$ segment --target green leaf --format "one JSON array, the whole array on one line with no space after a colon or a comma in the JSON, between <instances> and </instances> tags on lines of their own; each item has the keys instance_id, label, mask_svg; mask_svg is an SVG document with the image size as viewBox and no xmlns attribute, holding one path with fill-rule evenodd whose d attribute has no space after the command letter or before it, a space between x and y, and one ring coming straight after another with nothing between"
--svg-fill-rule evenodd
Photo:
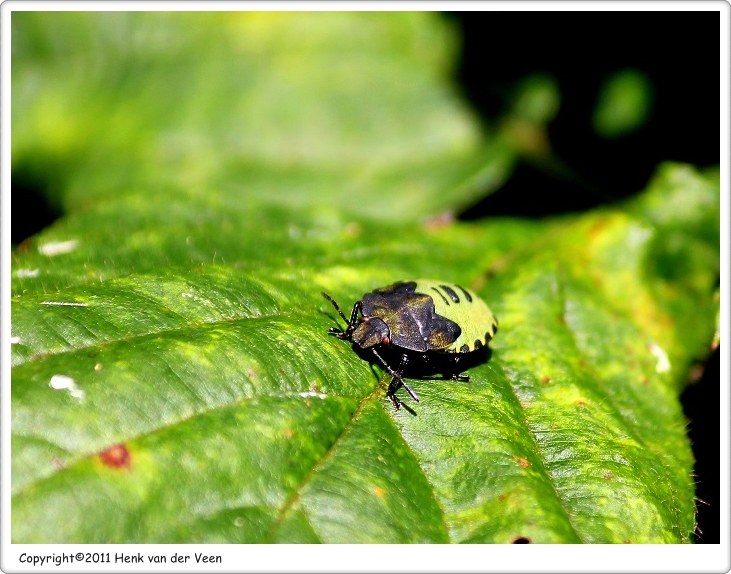
<instances>
[{"instance_id":1,"label":"green leaf","mask_svg":"<svg viewBox=\"0 0 731 574\"><path fill-rule=\"evenodd\" d=\"M457 208L483 192L492 175L507 173L513 160L499 139L482 135L447 81L455 36L442 20L431 14L328 14L321 20L305 14L211 15L189 35L187 14L62 14L14 13L13 101L13 158L17 165L69 165L56 190L69 213L15 250L12 265L12 540L19 543L442 542L688 542L694 529L693 462L678 398L692 363L709 352L717 321L719 175L676 164L662 165L646 191L629 203L540 222L506 218L467 223L423 216ZM385 396L383 374L326 331L341 320L318 292L325 290L346 308L366 292L398 279L436 277L474 288L501 320L488 361L468 371L472 381L410 380L422 400L396 412ZM116 63L95 67L98 77L80 74L95 58ZM349 68L336 56L355 51ZM39 88L31 82L41 74L49 79Z\"/></svg>"},{"instance_id":2,"label":"green leaf","mask_svg":"<svg viewBox=\"0 0 731 574\"><path fill-rule=\"evenodd\" d=\"M639 129L645 125L652 111L654 95L652 85L646 74L638 70L632 69L625 69L614 74L606 80L600 89L596 106L592 119L593 127L596 133L605 138L615 138L626 135Z\"/></svg>"},{"instance_id":3,"label":"green leaf","mask_svg":"<svg viewBox=\"0 0 731 574\"><path fill-rule=\"evenodd\" d=\"M229 199L262 198L294 208L317 201L354 212L402 221L470 204L484 187L504 178L511 165L510 151L498 141L486 141L471 113L448 81L457 44L455 32L433 14L416 12L370 13L124 13L84 12L56 14L38 12L13 15L13 169L44 173L52 191L67 208L79 208L131 189L141 201L152 195L176 194L180 188L210 198L212 188Z\"/></svg>"},{"instance_id":4,"label":"green leaf","mask_svg":"<svg viewBox=\"0 0 731 574\"><path fill-rule=\"evenodd\" d=\"M547 123L554 119L560 107L560 92L556 79L547 74L538 73L527 77L520 84L514 97L513 112L515 116L527 122L538 124Z\"/></svg>"}]
</instances>

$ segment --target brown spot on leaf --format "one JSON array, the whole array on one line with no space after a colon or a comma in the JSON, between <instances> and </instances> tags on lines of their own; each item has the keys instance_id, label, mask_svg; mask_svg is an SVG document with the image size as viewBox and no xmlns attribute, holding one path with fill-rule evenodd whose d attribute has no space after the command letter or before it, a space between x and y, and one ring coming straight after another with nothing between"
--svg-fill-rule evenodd
<instances>
[{"instance_id":1,"label":"brown spot on leaf","mask_svg":"<svg viewBox=\"0 0 731 574\"><path fill-rule=\"evenodd\" d=\"M526 468L530 467L530 463L527 459L520 457L515 456L514 458L518 463L521 467Z\"/></svg>"},{"instance_id":2,"label":"brown spot on leaf","mask_svg":"<svg viewBox=\"0 0 731 574\"><path fill-rule=\"evenodd\" d=\"M603 473L603 477L607 480L612 480L614 477L613 473L607 470L604 470Z\"/></svg>"},{"instance_id":3,"label":"brown spot on leaf","mask_svg":"<svg viewBox=\"0 0 731 574\"><path fill-rule=\"evenodd\" d=\"M376 496L380 498L382 498L385 494L385 490L381 487L373 487L372 489L372 493Z\"/></svg>"},{"instance_id":4,"label":"brown spot on leaf","mask_svg":"<svg viewBox=\"0 0 731 574\"><path fill-rule=\"evenodd\" d=\"M290 429L284 429L283 433L287 439L291 439L294 435L294 431Z\"/></svg>"},{"instance_id":5,"label":"brown spot on leaf","mask_svg":"<svg viewBox=\"0 0 731 574\"><path fill-rule=\"evenodd\" d=\"M547 376L543 376L542 378L541 376L540 382L543 384L547 384L551 382L551 379Z\"/></svg>"},{"instance_id":6,"label":"brown spot on leaf","mask_svg":"<svg viewBox=\"0 0 731 574\"><path fill-rule=\"evenodd\" d=\"M122 444L117 444L99 453L100 462L106 466L113 468L121 468L123 467L129 469L131 462L131 456L126 446Z\"/></svg>"}]
</instances>

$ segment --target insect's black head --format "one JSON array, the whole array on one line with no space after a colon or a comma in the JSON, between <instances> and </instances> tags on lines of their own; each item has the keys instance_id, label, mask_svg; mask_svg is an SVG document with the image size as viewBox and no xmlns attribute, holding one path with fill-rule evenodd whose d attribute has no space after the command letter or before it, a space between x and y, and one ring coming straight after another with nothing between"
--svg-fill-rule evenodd
<instances>
[{"instance_id":1,"label":"insect's black head","mask_svg":"<svg viewBox=\"0 0 731 574\"><path fill-rule=\"evenodd\" d=\"M362 321L352 333L351 340L362 348L369 348L382 343L387 345L390 341L390 331L385 322L378 318L370 317L366 317Z\"/></svg>"},{"instance_id":2,"label":"insect's black head","mask_svg":"<svg viewBox=\"0 0 731 574\"><path fill-rule=\"evenodd\" d=\"M381 319L373 317L358 317L361 313L362 305L361 301L356 302L353 308L349 320L341 311L338 304L327 294L322 292L323 297L330 301L347 325L345 331L335 327L329 327L328 333L342 340L350 341L363 348L369 348L381 343L388 344L390 341L390 332L388 327Z\"/></svg>"}]
</instances>

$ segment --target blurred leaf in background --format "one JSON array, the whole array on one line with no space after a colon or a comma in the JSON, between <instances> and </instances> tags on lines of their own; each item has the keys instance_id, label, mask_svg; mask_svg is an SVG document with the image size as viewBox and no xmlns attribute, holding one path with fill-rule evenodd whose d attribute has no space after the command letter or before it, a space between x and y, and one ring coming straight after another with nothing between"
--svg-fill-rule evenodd
<instances>
[{"instance_id":1,"label":"blurred leaf in background","mask_svg":"<svg viewBox=\"0 0 731 574\"><path fill-rule=\"evenodd\" d=\"M693 461L678 398L693 363L708 354L719 306L714 296L719 274L719 171L663 163L643 194L622 204L546 219L486 218L464 223L453 216L506 181L519 157L527 153L509 128L528 118L533 133L543 134L561 99L555 81L539 75L496 127L482 127L456 91L451 74L459 43L454 26L433 13L13 13L12 171L39 182L65 213L60 220L14 249L12 265L12 538L13 542L139 543L212 542L689 542L695 527ZM501 319L491 358L470 371L470 384L438 380L413 381L422 403L394 412L376 370L326 331L339 319L318 291L325 290L346 307L377 286L420 276L461 283L478 291Z\"/></svg>"},{"instance_id":2,"label":"blurred leaf in background","mask_svg":"<svg viewBox=\"0 0 731 574\"><path fill-rule=\"evenodd\" d=\"M480 186L467 182L503 177L505 166L497 160L505 153L482 135L471 114L448 81L458 45L454 30L444 24L426 25L435 18L427 13L105 13L15 13L13 25L13 164L45 175L65 207L80 206L138 187L154 188L159 195L173 184L207 196L211 187L225 196L259 198L293 207L317 202L389 219L412 219L468 201ZM378 201L379 192L391 202ZM40 143L37 133L48 134Z\"/></svg>"},{"instance_id":3,"label":"blurred leaf in background","mask_svg":"<svg viewBox=\"0 0 731 574\"><path fill-rule=\"evenodd\" d=\"M606 80L601 87L592 121L594 129L600 136L607 138L616 138L641 128L648 121L653 105L653 88L646 74L638 70L629 69L619 71Z\"/></svg>"}]
</instances>

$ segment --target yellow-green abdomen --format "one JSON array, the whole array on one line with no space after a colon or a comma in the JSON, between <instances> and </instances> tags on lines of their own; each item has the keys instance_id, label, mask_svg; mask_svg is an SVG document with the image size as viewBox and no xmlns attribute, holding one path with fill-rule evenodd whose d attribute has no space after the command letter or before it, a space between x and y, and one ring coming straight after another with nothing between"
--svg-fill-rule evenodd
<instances>
[{"instance_id":1,"label":"yellow-green abdomen","mask_svg":"<svg viewBox=\"0 0 731 574\"><path fill-rule=\"evenodd\" d=\"M471 352L487 345L497 332L498 321L486 303L472 291L458 285L426 279L418 279L415 292L428 295L433 299L436 313L456 323L461 328L461 334L454 342L442 350L448 352Z\"/></svg>"}]
</instances>

